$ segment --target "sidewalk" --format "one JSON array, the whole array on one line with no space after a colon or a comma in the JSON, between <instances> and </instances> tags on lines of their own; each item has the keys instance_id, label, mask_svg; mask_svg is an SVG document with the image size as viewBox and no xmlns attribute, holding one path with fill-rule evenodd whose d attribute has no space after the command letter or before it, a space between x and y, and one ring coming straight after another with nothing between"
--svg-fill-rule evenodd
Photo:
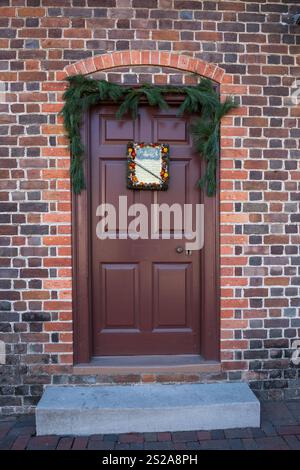
<instances>
[{"instance_id":1,"label":"sidewalk","mask_svg":"<svg viewBox=\"0 0 300 470\"><path fill-rule=\"evenodd\" d=\"M220 450L265 450L269 449L290 450L300 450L300 400L283 402L262 402L262 417L261 428L249 429L236 429L226 430L174 432L109 435L95 435L86 437L58 436L49 436L35 437L35 419L33 415L14 417L0 417L0 450L8 449L15 450L67 450L71 449L76 450L86 449L101 450L128 450L132 449L151 450L203 450L207 449Z\"/></svg>"}]
</instances>

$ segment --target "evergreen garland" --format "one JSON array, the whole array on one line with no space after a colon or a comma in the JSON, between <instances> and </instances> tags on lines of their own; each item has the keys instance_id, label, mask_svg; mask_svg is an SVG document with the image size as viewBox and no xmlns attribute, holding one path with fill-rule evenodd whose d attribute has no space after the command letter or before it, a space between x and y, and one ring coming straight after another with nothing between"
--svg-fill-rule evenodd
<instances>
[{"instance_id":1,"label":"evergreen garland","mask_svg":"<svg viewBox=\"0 0 300 470\"><path fill-rule=\"evenodd\" d=\"M198 85L177 87L173 86L156 86L145 84L137 88L127 87L102 80L97 80L78 75L72 77L68 77L69 85L63 96L65 103L61 112L69 139L71 155L71 173L72 187L75 194L79 194L85 187L83 167L84 149L80 135L80 127L84 111L90 106L101 102L109 100L120 104L115 117L120 118L129 112L134 120L137 116L141 97L145 97L150 106L157 106L162 109L167 109L168 105L163 94L177 93L184 94L185 98L178 110L178 116L187 113L199 113L199 118L192 124L190 129L197 151L206 161L206 172L199 182L199 186L206 189L208 196L214 195L216 191L216 172L219 155L220 121L232 108L238 107L231 98L227 98L222 104L210 80L203 77Z\"/></svg>"}]
</instances>

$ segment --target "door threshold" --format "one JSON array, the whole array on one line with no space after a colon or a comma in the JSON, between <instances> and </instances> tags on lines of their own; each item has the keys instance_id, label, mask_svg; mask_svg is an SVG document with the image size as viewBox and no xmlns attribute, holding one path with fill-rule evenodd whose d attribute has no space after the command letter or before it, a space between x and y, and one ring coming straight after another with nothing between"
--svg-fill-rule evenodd
<instances>
[{"instance_id":1,"label":"door threshold","mask_svg":"<svg viewBox=\"0 0 300 470\"><path fill-rule=\"evenodd\" d=\"M83 364L78 364L73 367L73 372L79 375L84 375L95 374L99 375L122 374L139 374L182 373L220 372L221 366L219 362L215 361L206 361L199 355L154 355L152 356L104 356L91 358L91 362Z\"/></svg>"}]
</instances>

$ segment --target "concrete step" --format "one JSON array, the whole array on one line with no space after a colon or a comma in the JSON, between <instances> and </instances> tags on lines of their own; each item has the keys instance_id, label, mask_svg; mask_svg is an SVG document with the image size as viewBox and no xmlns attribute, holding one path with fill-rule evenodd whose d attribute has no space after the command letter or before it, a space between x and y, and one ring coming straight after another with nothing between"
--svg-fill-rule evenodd
<instances>
[{"instance_id":1,"label":"concrete step","mask_svg":"<svg viewBox=\"0 0 300 470\"><path fill-rule=\"evenodd\" d=\"M146 384L115 386L48 386L45 391L36 409L37 435L46 435L50 434L61 435L69 434L76 435L84 435L112 433L147 432L223 429L243 427L260 427L260 403L246 383L215 383L211 384Z\"/></svg>"}]
</instances>

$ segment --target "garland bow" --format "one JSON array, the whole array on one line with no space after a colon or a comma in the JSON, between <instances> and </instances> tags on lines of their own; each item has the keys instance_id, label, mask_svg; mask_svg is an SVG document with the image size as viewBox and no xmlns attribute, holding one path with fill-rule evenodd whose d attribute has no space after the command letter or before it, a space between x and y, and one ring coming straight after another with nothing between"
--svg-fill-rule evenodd
<instances>
[{"instance_id":1,"label":"garland bow","mask_svg":"<svg viewBox=\"0 0 300 470\"><path fill-rule=\"evenodd\" d=\"M196 149L206 162L206 172L198 183L201 188L205 188L208 196L214 195L217 187L216 172L219 155L220 121L231 109L239 106L228 96L224 102L220 102L219 97L210 80L203 77L198 85L177 87L173 86L157 86L145 84L137 88L127 87L109 82L105 80L97 80L79 75L68 77L69 85L63 96L65 103L61 112L69 139L71 155L71 175L72 187L75 194L79 194L85 187L85 182L83 168L84 149L80 136L80 128L83 114L89 106L109 100L120 104L116 115L118 119L129 112L134 120L137 116L140 98L145 96L150 106L157 106L162 109L167 109L168 105L163 94L177 93L186 95L178 110L178 115L189 113L199 114L199 118L189 127Z\"/></svg>"}]
</instances>

